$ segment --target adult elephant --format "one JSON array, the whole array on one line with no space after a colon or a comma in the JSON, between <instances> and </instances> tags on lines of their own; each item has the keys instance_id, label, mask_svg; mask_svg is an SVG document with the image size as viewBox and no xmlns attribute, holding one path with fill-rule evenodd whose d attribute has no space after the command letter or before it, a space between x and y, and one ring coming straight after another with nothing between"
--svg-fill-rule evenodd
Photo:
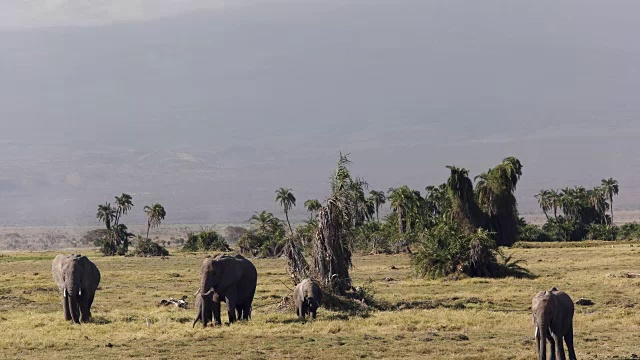
<instances>
[{"instance_id":1,"label":"adult elephant","mask_svg":"<svg viewBox=\"0 0 640 360\"><path fill-rule=\"evenodd\" d=\"M62 294L65 320L73 320L74 323L87 322L91 321L91 314L90 310L93 302L96 291L100 281L100 273L96 265L85 256L77 254L73 254L66 256L61 254L55 257L52 264L52 274L55 282Z\"/></svg>"},{"instance_id":2,"label":"adult elephant","mask_svg":"<svg viewBox=\"0 0 640 360\"><path fill-rule=\"evenodd\" d=\"M538 350L539 360L546 360L546 341L548 340L550 344L551 359L565 360L565 355L563 345L563 338L566 343L568 350L570 360L576 360L573 339L573 325L574 305L572 299L565 293L554 288L549 291L541 291L532 299L532 317L535 328L536 345Z\"/></svg>"},{"instance_id":3,"label":"adult elephant","mask_svg":"<svg viewBox=\"0 0 640 360\"><path fill-rule=\"evenodd\" d=\"M229 322L232 323L239 319L249 320L251 313L251 307L257 284L257 271L254 265L247 259L240 255L232 256L223 255L213 258L204 258L201 268L200 290L198 294L202 299L196 302L200 307L197 311L200 319L205 328L213 312L213 320L216 325L221 325L220 302L225 301L227 308Z\"/></svg>"}]
</instances>

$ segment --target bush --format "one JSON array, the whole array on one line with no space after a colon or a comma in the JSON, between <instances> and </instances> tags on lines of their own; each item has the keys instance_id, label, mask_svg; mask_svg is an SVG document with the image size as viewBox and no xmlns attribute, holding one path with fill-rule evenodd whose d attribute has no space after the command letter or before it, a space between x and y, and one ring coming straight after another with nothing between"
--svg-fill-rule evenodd
<instances>
[{"instance_id":1,"label":"bush","mask_svg":"<svg viewBox=\"0 0 640 360\"><path fill-rule=\"evenodd\" d=\"M128 252L128 248L129 244L128 237L123 240L119 246L113 241L111 237L107 236L99 239L94 240L94 245L98 246L101 253L106 256L124 255Z\"/></svg>"},{"instance_id":2,"label":"bush","mask_svg":"<svg viewBox=\"0 0 640 360\"><path fill-rule=\"evenodd\" d=\"M616 240L618 229L615 225L603 224L590 224L587 228L588 232L586 237L590 240L605 240L609 241Z\"/></svg>"},{"instance_id":3,"label":"bush","mask_svg":"<svg viewBox=\"0 0 640 360\"><path fill-rule=\"evenodd\" d=\"M169 254L166 248L151 240L146 238L138 237L135 250L133 253L137 256L168 256Z\"/></svg>"},{"instance_id":4,"label":"bush","mask_svg":"<svg viewBox=\"0 0 640 360\"><path fill-rule=\"evenodd\" d=\"M521 261L514 261L510 258L504 257L499 251L494 240L486 230L480 229L472 233L464 232L454 224L441 224L425 232L416 244L418 249L412 257L412 263L414 270L418 276L427 276L433 278L442 277L454 274L463 274L473 277L500 277L514 275L517 270L526 271L518 265ZM503 262L498 262L497 255L501 255Z\"/></svg>"},{"instance_id":5,"label":"bush","mask_svg":"<svg viewBox=\"0 0 640 360\"><path fill-rule=\"evenodd\" d=\"M237 244L241 254L264 257L273 257L281 255L286 243L284 238L277 236L273 236L257 231L249 231L241 237Z\"/></svg>"},{"instance_id":6,"label":"bush","mask_svg":"<svg viewBox=\"0 0 640 360\"><path fill-rule=\"evenodd\" d=\"M215 231L212 229L202 229L200 233L196 234L192 232L187 233L187 239L184 243L182 250L185 251L220 251L225 252L231 250L226 240Z\"/></svg>"},{"instance_id":7,"label":"bush","mask_svg":"<svg viewBox=\"0 0 640 360\"><path fill-rule=\"evenodd\" d=\"M386 232L386 228L381 222L368 222L357 228L355 236L354 245L355 249L365 253L378 254L383 253L387 254L391 253L391 246L389 240L392 236Z\"/></svg>"},{"instance_id":8,"label":"bush","mask_svg":"<svg viewBox=\"0 0 640 360\"><path fill-rule=\"evenodd\" d=\"M518 224L519 228L518 230L519 236L519 241L536 241L541 242L548 241L552 241L551 236L547 233L540 227L532 224L527 224L522 218Z\"/></svg>"},{"instance_id":9,"label":"bush","mask_svg":"<svg viewBox=\"0 0 640 360\"><path fill-rule=\"evenodd\" d=\"M100 247L100 251L103 255L108 256L112 256L116 255L118 249L117 248L114 242L107 236L97 239L94 240L94 245Z\"/></svg>"},{"instance_id":10,"label":"bush","mask_svg":"<svg viewBox=\"0 0 640 360\"><path fill-rule=\"evenodd\" d=\"M541 229L550 237L551 241L578 241L582 240L586 237L587 231L584 224L559 215L557 219L549 219Z\"/></svg>"},{"instance_id":11,"label":"bush","mask_svg":"<svg viewBox=\"0 0 640 360\"><path fill-rule=\"evenodd\" d=\"M628 223L624 224L618 228L617 239L622 240L636 240L640 239L640 224L633 222L635 223Z\"/></svg>"}]
</instances>

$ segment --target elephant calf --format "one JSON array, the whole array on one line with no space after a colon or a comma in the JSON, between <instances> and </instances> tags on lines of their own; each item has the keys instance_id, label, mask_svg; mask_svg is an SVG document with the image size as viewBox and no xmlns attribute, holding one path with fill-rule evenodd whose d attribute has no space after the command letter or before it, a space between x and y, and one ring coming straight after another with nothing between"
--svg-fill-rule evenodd
<instances>
[{"instance_id":1,"label":"elephant calf","mask_svg":"<svg viewBox=\"0 0 640 360\"><path fill-rule=\"evenodd\" d=\"M52 274L55 282L62 294L63 299L63 308L65 320L72 320L76 323L91 321L91 314L90 310L97 289L100 281L100 273L96 265L85 256L77 254L66 255L57 255L52 262Z\"/></svg>"},{"instance_id":2,"label":"elephant calf","mask_svg":"<svg viewBox=\"0 0 640 360\"><path fill-rule=\"evenodd\" d=\"M572 299L565 293L554 288L549 291L541 291L532 299L532 315L535 332L536 344L539 356L539 360L546 360L546 341L549 341L551 349L551 359L565 360L565 355L563 345L563 338L566 343L568 350L570 360L576 360L573 341L573 325L574 305Z\"/></svg>"},{"instance_id":3,"label":"elephant calf","mask_svg":"<svg viewBox=\"0 0 640 360\"><path fill-rule=\"evenodd\" d=\"M314 320L315 319L317 310L322 301L323 295L321 288L317 283L310 279L304 279L294 288L294 301L296 308L296 314L300 319L304 319L306 315L310 314Z\"/></svg>"}]
</instances>

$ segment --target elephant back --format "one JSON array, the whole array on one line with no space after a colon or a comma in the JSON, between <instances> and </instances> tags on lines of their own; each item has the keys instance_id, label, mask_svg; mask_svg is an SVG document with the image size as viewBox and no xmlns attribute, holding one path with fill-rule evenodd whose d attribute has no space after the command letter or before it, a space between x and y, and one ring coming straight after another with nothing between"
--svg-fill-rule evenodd
<instances>
[{"instance_id":1,"label":"elephant back","mask_svg":"<svg viewBox=\"0 0 640 360\"><path fill-rule=\"evenodd\" d=\"M81 256L78 260L83 262L85 267L85 280L87 280L87 284L90 284L90 288L95 291L99 284L101 277L100 272L95 264L85 256Z\"/></svg>"}]
</instances>

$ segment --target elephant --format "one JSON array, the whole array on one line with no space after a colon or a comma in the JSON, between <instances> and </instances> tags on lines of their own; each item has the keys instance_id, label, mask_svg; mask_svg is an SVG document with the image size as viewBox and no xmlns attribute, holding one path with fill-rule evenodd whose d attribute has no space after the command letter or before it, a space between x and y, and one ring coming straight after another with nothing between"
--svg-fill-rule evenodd
<instances>
[{"instance_id":1,"label":"elephant","mask_svg":"<svg viewBox=\"0 0 640 360\"><path fill-rule=\"evenodd\" d=\"M52 263L52 274L55 282L62 294L63 299L63 308L65 320L73 320L74 323L88 322L92 319L90 310L100 281L100 273L96 265L85 256L77 254L72 254L67 256L60 254L55 257Z\"/></svg>"},{"instance_id":2,"label":"elephant","mask_svg":"<svg viewBox=\"0 0 640 360\"><path fill-rule=\"evenodd\" d=\"M248 320L251 315L252 302L255 294L257 283L257 271L254 265L247 259L240 255L231 256L223 255L204 259L201 268L201 287L195 295L202 299L196 299L197 315L194 325L199 319L205 327L212 319L216 325L221 325L220 301L225 301L227 308L229 322L233 323L238 319Z\"/></svg>"},{"instance_id":3,"label":"elephant","mask_svg":"<svg viewBox=\"0 0 640 360\"><path fill-rule=\"evenodd\" d=\"M532 299L532 318L535 329L536 344L538 352L539 360L546 360L546 341L549 340L551 349L550 359L555 360L555 359L564 360L565 356L563 345L563 338L566 343L568 350L570 360L576 360L573 338L573 325L574 305L572 299L565 293L553 287L550 291L541 291Z\"/></svg>"},{"instance_id":4,"label":"elephant","mask_svg":"<svg viewBox=\"0 0 640 360\"><path fill-rule=\"evenodd\" d=\"M305 319L306 315L310 314L314 320L316 318L317 309L322 301L323 293L319 285L314 281L310 279L304 279L294 288L294 301L296 308L296 314L301 319Z\"/></svg>"}]
</instances>

